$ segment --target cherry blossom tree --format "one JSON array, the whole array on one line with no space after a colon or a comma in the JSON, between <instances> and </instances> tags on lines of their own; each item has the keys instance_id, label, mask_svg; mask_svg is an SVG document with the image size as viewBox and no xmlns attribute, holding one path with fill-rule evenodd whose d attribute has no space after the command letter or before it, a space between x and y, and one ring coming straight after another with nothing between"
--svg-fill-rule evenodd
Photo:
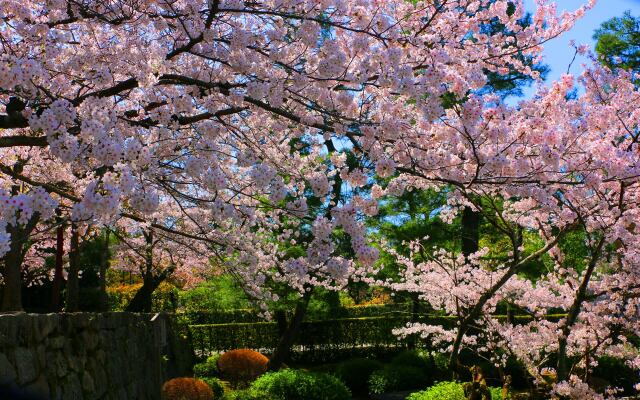
<instances>
[{"instance_id":1,"label":"cherry blossom tree","mask_svg":"<svg viewBox=\"0 0 640 400\"><path fill-rule=\"evenodd\" d=\"M449 130L453 137L460 135L457 142L449 141L458 149L442 154L459 166L448 170L406 170L404 179L415 186L430 185L433 180L448 180L452 189L448 194L450 207L441 213L442 218L449 218L464 207L473 207L509 240L511 247L505 258L487 257L489 250L485 248L467 257L442 250L430 250L431 259L417 264L409 257L397 257L406 266L404 281L388 283L396 289L417 292L435 308L457 316L458 322L454 330L414 323L397 332L403 335L416 333L445 344L453 367L462 348L476 348L498 365L510 354L523 361L531 374L540 381L550 355L556 358L557 394L581 399L588 387L582 384L599 355L611 355L625 359L636 369L638 365L638 350L628 344L627 338L638 334L639 292L635 251L638 178L637 111L632 105L639 95L627 73L612 74L608 69L595 66L578 78L585 94L576 99L569 95L575 84L573 77L567 76L540 92L534 100L520 103L516 109L502 105L492 106L490 98L474 99L462 105L469 108L476 101L477 113L452 112L432 134ZM517 324L492 317L500 301L511 302L534 317L530 323ZM566 259L561 245L567 234L581 231L585 250L581 259ZM547 256L550 269L534 283L521 275L528 262ZM561 310L565 315L555 322L546 317L553 310ZM441 154L441 150L415 145L414 150ZM480 334L470 333L477 325L484 328Z\"/></svg>"},{"instance_id":2,"label":"cherry blossom tree","mask_svg":"<svg viewBox=\"0 0 640 400\"><path fill-rule=\"evenodd\" d=\"M509 239L511 251L504 263L487 263L482 250L465 256L440 254L434 261L408 268L406 287L460 318L456 330L441 333L450 343L454 362L462 347L474 344L468 329L479 320L492 321L491 312L501 298L527 299L542 296L539 307L560 306L568 313L556 326L558 391L574 382L568 363L588 345L591 353L619 350L620 337L599 344L577 338L594 338L584 321L605 316L607 307L617 307L625 331L637 317L635 290L635 225L637 181L637 93L628 76L592 67L580 79L586 93L574 99L569 93L575 83L570 75L539 92L535 98L512 107L485 90L489 74L539 76L522 57L537 61L544 43L566 31L594 2L571 12L558 13L555 4L540 0L528 26L518 22L525 15L523 1L489 0L420 1L270 0L252 3L238 0L83 0L25 1L7 0L0 11L0 98L6 109L0 117L0 137L3 207L0 222L0 255L4 256L5 281L13 280L10 265L19 264L21 240L30 232L31 218L51 221L59 204L64 205L67 218L79 226L130 224L129 232L168 238L166 243L196 243L202 262L214 257L241 278L254 298L274 298L263 283L270 279L287 283L304 297L314 286L341 287L346 277L369 280L379 254L368 238L364 219L375 215L382 196L398 196L407 190L446 190L449 204L440 214L445 221L464 208L480 213ZM589 252L586 270L563 264L559 243L576 228L586 232ZM540 284L527 286L518 276L527 262L549 255L558 262ZM495 323L490 343L505 348L519 344L513 326ZM338 230L347 234L355 257L347 260L335 252L334 235ZM290 257L281 243L295 241L304 230L312 233L298 243L306 253ZM363 194L343 195L369 186L371 173L390 181ZM27 169L14 154L28 151L37 154ZM524 240L535 233L539 239L536 249L524 251ZM496 20L510 32L508 36L486 30ZM19 301L13 300L4 309L20 309ZM626 282L614 291L614 282Z\"/></svg>"}]
</instances>

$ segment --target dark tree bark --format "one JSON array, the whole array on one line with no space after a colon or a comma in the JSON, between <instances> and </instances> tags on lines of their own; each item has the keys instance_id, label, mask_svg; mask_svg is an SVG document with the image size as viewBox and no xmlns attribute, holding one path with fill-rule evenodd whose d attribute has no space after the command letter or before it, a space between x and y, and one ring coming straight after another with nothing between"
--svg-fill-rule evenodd
<instances>
[{"instance_id":1,"label":"dark tree bark","mask_svg":"<svg viewBox=\"0 0 640 400\"><path fill-rule=\"evenodd\" d=\"M143 285L136 293L125 309L125 311L132 312L152 312L152 295L159 285L169 277L173 272L175 268L174 266L170 266L170 267L162 271L159 275L155 276L151 274L146 275L143 281Z\"/></svg>"},{"instance_id":2,"label":"dark tree bark","mask_svg":"<svg viewBox=\"0 0 640 400\"><path fill-rule=\"evenodd\" d=\"M479 250L479 242L480 234L479 230L481 214L469 207L465 207L462 212L460 234L461 246L462 254L466 257ZM463 367L459 361L459 353L462 340L467 331L469 324L473 321L468 317L460 320L458 334L454 343L453 349L449 359L449 367L455 379L459 378L461 374L465 372ZM478 314L472 318L477 318ZM472 314L475 314L472 310Z\"/></svg>"},{"instance_id":3,"label":"dark tree bark","mask_svg":"<svg viewBox=\"0 0 640 400\"><path fill-rule=\"evenodd\" d=\"M56 230L56 251L54 273L51 296L50 309L51 312L59 312L61 308L61 295L63 279L63 267L64 245L64 233L65 227L59 217L58 220L59 225Z\"/></svg>"},{"instance_id":4,"label":"dark tree bark","mask_svg":"<svg viewBox=\"0 0 640 400\"><path fill-rule=\"evenodd\" d=\"M418 293L410 293L411 299L411 323L417 323L419 319L419 313L420 301ZM416 335L411 335L407 343L408 349L412 350L416 349L418 339Z\"/></svg>"},{"instance_id":5,"label":"dark tree bark","mask_svg":"<svg viewBox=\"0 0 640 400\"><path fill-rule=\"evenodd\" d=\"M69 257L69 264L66 291L66 299L65 312L77 312L79 309L79 268L80 270L79 261L79 235L76 224L72 223L71 228L71 239Z\"/></svg>"},{"instance_id":6,"label":"dark tree bark","mask_svg":"<svg viewBox=\"0 0 640 400\"><path fill-rule=\"evenodd\" d=\"M153 251L154 247L153 236L153 231L150 230L143 233L146 241L145 252L145 263L143 269L143 285L136 293L133 298L126 307L126 311L131 312L152 312L152 295L159 285L171 275L175 269L174 264L157 275L153 275Z\"/></svg>"},{"instance_id":7,"label":"dark tree bark","mask_svg":"<svg viewBox=\"0 0 640 400\"><path fill-rule=\"evenodd\" d=\"M2 312L14 312L23 310L22 303L22 281L20 269L26 253L28 249L28 242L30 234L34 230L39 219L39 214L34 214L24 227L9 225L7 227L7 231L11 236L11 244L9 250L2 259L4 264L3 273L4 285L2 295L2 303L1 308Z\"/></svg>"},{"instance_id":8,"label":"dark tree bark","mask_svg":"<svg viewBox=\"0 0 640 400\"><path fill-rule=\"evenodd\" d=\"M291 350L295 340L297 338L304 319L313 290L306 292L298 302L291 320L286 329L280 338L277 346L269 362L269 370L275 371L281 368L285 363L289 361Z\"/></svg>"},{"instance_id":9,"label":"dark tree bark","mask_svg":"<svg viewBox=\"0 0 640 400\"><path fill-rule=\"evenodd\" d=\"M106 290L106 276L109 265L110 254L109 253L109 244L110 234L109 230L105 229L104 234L103 250L102 250L100 266L99 283L100 283L99 290L100 311L105 312L109 310L108 298Z\"/></svg>"},{"instance_id":10,"label":"dark tree bark","mask_svg":"<svg viewBox=\"0 0 640 400\"><path fill-rule=\"evenodd\" d=\"M275 311L274 315L274 319L277 325L278 331L279 336L282 336L286 330L288 325L286 312L283 310L279 309Z\"/></svg>"},{"instance_id":11,"label":"dark tree bark","mask_svg":"<svg viewBox=\"0 0 640 400\"><path fill-rule=\"evenodd\" d=\"M479 249L479 239L480 235L479 231L481 214L480 212L474 211L469 207L465 207L462 214L461 229L461 243L462 253L467 256L478 251Z\"/></svg>"}]
</instances>

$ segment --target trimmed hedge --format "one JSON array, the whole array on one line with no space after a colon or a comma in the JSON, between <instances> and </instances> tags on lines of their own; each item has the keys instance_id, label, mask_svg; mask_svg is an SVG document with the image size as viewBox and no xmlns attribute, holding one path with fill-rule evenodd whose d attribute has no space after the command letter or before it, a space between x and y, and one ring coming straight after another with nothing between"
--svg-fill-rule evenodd
<instances>
[{"instance_id":1,"label":"trimmed hedge","mask_svg":"<svg viewBox=\"0 0 640 400\"><path fill-rule=\"evenodd\" d=\"M325 362L343 358L352 358L360 355L365 356L380 355L406 347L406 341L400 340L392 333L393 329L403 326L408 322L407 318L370 317L366 318L354 318L304 322L293 348L293 356L295 360L303 359L310 362ZM189 326L192 342L197 355L204 356L214 353L239 348L249 348L268 354L276 347L279 336L278 325L274 322L262 322L258 323L210 324ZM455 319L446 317L433 317L430 323L454 327Z\"/></svg>"},{"instance_id":2,"label":"trimmed hedge","mask_svg":"<svg viewBox=\"0 0 640 400\"><path fill-rule=\"evenodd\" d=\"M179 313L179 317L188 324L196 325L215 324L242 323L253 323L264 322L263 318L259 317L257 312L252 309L236 309L232 310L213 311L201 310L186 310Z\"/></svg>"},{"instance_id":3,"label":"trimmed hedge","mask_svg":"<svg viewBox=\"0 0 640 400\"><path fill-rule=\"evenodd\" d=\"M212 353L225 351L240 348L249 348L263 352L275 348L279 335L276 323L268 322L259 322L257 323L206 324L204 325L189 325L189 329L194 349L197 355L208 355Z\"/></svg>"},{"instance_id":4,"label":"trimmed hedge","mask_svg":"<svg viewBox=\"0 0 640 400\"><path fill-rule=\"evenodd\" d=\"M265 322L263 318L259 317L258 313L252 309L237 309L216 311L187 309L179 313L180 317L188 324L195 325L242 323L252 323ZM409 318L411 314L409 304L384 304L382 305L374 305L360 306L342 307L334 311L332 314L334 318L356 318L379 317L398 317ZM317 321L312 315L307 315L307 321Z\"/></svg>"},{"instance_id":5,"label":"trimmed hedge","mask_svg":"<svg viewBox=\"0 0 640 400\"><path fill-rule=\"evenodd\" d=\"M295 361L326 362L338 359L387 354L407 346L407 340L400 340L392 333L393 329L404 326L410 320L406 317L383 317L347 318L319 321L305 321L291 351ZM196 355L203 357L213 353L239 348L249 348L268 354L276 347L279 336L278 325L274 322L251 323L201 324L188 326ZM455 327L456 321L454 316L423 316L422 322L451 328ZM516 321L528 322L532 317L515 316ZM425 341L419 341L425 348L430 349ZM558 318L561 316L549 316L549 318ZM500 319L507 316L495 316Z\"/></svg>"},{"instance_id":6,"label":"trimmed hedge","mask_svg":"<svg viewBox=\"0 0 640 400\"><path fill-rule=\"evenodd\" d=\"M195 325L242 323L250 323L265 322L255 309L219 309L219 311L211 311L211 309L196 309L180 306L179 316L188 324ZM412 315L410 303L384 304L340 307L330 312L333 319L346 319L379 317L396 318L409 321ZM426 322L441 318L445 320L454 319L456 317L430 313L426 310L422 310L417 313L417 321ZM327 320L323 315L316 316L308 312L305 320L310 322ZM516 321L529 321L532 317L524 314L511 316ZM560 314L548 315L549 320L556 320L565 316ZM507 315L495 315L500 319L507 318Z\"/></svg>"}]
</instances>

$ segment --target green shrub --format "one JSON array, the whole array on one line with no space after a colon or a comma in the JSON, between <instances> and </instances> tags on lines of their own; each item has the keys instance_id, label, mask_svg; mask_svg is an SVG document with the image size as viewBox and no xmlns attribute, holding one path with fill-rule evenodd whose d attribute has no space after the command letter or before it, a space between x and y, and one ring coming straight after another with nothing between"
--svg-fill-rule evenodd
<instances>
[{"instance_id":1,"label":"green shrub","mask_svg":"<svg viewBox=\"0 0 640 400\"><path fill-rule=\"evenodd\" d=\"M438 352L434 352L430 354L432 369L432 378L437 381L450 379L451 375L449 368L449 361L448 356L442 353Z\"/></svg>"},{"instance_id":2,"label":"green shrub","mask_svg":"<svg viewBox=\"0 0 640 400\"><path fill-rule=\"evenodd\" d=\"M383 364L375 360L360 358L355 358L343 362L338 365L335 370L336 375L342 380L353 393L362 394L366 393L368 388L368 381L370 377L374 372L383 368Z\"/></svg>"},{"instance_id":3,"label":"green shrub","mask_svg":"<svg viewBox=\"0 0 640 400\"><path fill-rule=\"evenodd\" d=\"M417 351L411 351L407 350L402 352L392 359L391 364L401 366L409 366L418 368L427 371L431 370L431 363L427 355L424 354Z\"/></svg>"},{"instance_id":4,"label":"green shrub","mask_svg":"<svg viewBox=\"0 0 640 400\"><path fill-rule=\"evenodd\" d=\"M603 380L602 385L607 384L614 387L619 387L624 390L624 394L629 395L634 394L634 384L638 382L638 374L622 360L606 356L598 358L598 364L593 371L593 376Z\"/></svg>"},{"instance_id":5,"label":"green shrub","mask_svg":"<svg viewBox=\"0 0 640 400\"><path fill-rule=\"evenodd\" d=\"M429 377L425 371L417 367L389 364L384 369L374 372L369 379L369 393L374 394L379 394L392 391L401 390L406 390L423 388L427 386L431 383Z\"/></svg>"},{"instance_id":6,"label":"green shrub","mask_svg":"<svg viewBox=\"0 0 640 400\"><path fill-rule=\"evenodd\" d=\"M267 373L256 380L251 386L249 390L251 400L351 400L351 394L347 387L337 378L327 374L306 372L300 370L287 369L276 372Z\"/></svg>"},{"instance_id":7,"label":"green shrub","mask_svg":"<svg viewBox=\"0 0 640 400\"><path fill-rule=\"evenodd\" d=\"M213 377L218 376L219 372L217 365L217 362L221 354L215 353L208 357L204 362L196 364L193 368L194 376L199 377Z\"/></svg>"},{"instance_id":8,"label":"green shrub","mask_svg":"<svg viewBox=\"0 0 640 400\"><path fill-rule=\"evenodd\" d=\"M423 391L411 394L406 400L466 400L462 383L449 381L447 382L440 382ZM501 388L490 387L491 399L494 400L502 400Z\"/></svg>"},{"instance_id":9,"label":"green shrub","mask_svg":"<svg viewBox=\"0 0 640 400\"><path fill-rule=\"evenodd\" d=\"M251 394L248 390L237 390L235 391L227 392L222 398L222 400L256 400Z\"/></svg>"},{"instance_id":10,"label":"green shrub","mask_svg":"<svg viewBox=\"0 0 640 400\"><path fill-rule=\"evenodd\" d=\"M201 377L197 378L208 384L212 391L214 395L214 399L220 399L223 397L224 393L224 388L221 382L218 378L212 377L206 376L208 377Z\"/></svg>"},{"instance_id":11,"label":"green shrub","mask_svg":"<svg viewBox=\"0 0 640 400\"><path fill-rule=\"evenodd\" d=\"M464 394L462 385L457 382L440 382L424 391L411 394L406 400L439 400L443 399L452 400L466 400Z\"/></svg>"},{"instance_id":12,"label":"green shrub","mask_svg":"<svg viewBox=\"0 0 640 400\"><path fill-rule=\"evenodd\" d=\"M502 397L502 388L494 387L489 387L489 388L491 395L492 400L503 400Z\"/></svg>"}]
</instances>

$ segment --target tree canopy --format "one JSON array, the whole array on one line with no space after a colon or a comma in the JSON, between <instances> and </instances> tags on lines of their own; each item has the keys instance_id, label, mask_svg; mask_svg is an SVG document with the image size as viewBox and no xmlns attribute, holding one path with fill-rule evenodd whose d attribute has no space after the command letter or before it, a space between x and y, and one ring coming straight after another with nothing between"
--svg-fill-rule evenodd
<instances>
[{"instance_id":1,"label":"tree canopy","mask_svg":"<svg viewBox=\"0 0 640 400\"><path fill-rule=\"evenodd\" d=\"M74 242L88 229L108 229L130 239L127 252L149 264L147 270L170 268L185 277L205 275L213 265L237 277L251 300L263 306L266 316L284 286L306 302L316 286L335 291L354 281L414 294L433 308L458 318L451 329L416 323L399 329L398 335L417 335L442 345L455 369L462 350L473 350L500 364L511 354L521 359L536 380L550 367L557 371L556 393L577 398L597 398L598 394L576 373L593 355L612 355L640 368L640 353L628 344L628 337L640 334L640 288L638 206L640 183L638 90L630 73L591 64L578 76L567 75L539 89L534 97L511 105L498 93L511 78L538 80L542 45L568 30L595 2L561 14L553 3L541 0L528 18L523 1L491 0L418 1L270 0L255 2L236 0L26 0L7 0L0 11L0 155L0 255L3 261L3 311L21 310L20 271L35 234L52 229L62 220L70 223ZM437 193L440 207L428 216L448 225L470 212L480 215L488 236L459 247L441 237L430 242L415 236L408 223L390 243L377 236L371 220L380 212L397 219L423 193ZM506 301L533 317L529 323L516 324L493 317L498 306ZM401 279L388 279L378 273L390 255ZM570 241L581 242L580 252L566 252ZM559 310L563 317L553 320L546 315ZM406 234L409 242L398 248L397 243Z\"/></svg>"}]
</instances>

